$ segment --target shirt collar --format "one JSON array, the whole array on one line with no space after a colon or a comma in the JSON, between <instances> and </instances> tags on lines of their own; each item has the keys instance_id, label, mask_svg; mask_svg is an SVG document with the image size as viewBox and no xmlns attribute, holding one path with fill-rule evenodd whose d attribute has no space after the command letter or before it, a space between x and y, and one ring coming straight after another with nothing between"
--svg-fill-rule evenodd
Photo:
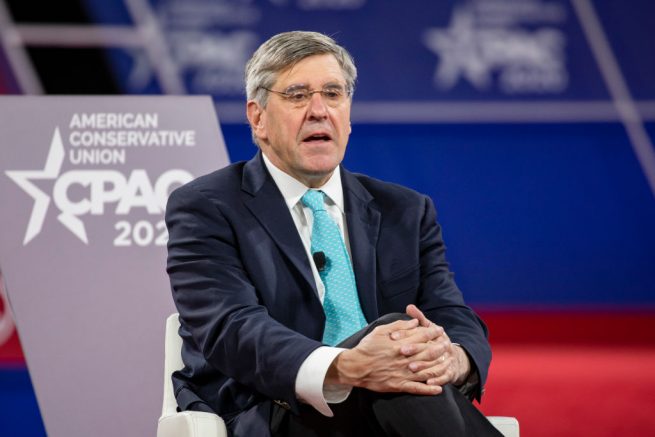
<instances>
[{"instance_id":1,"label":"shirt collar","mask_svg":"<svg viewBox=\"0 0 655 437\"><path fill-rule=\"evenodd\" d=\"M278 168L272 163L264 153L262 154L265 165L283 196L288 208L291 209L299 202L301 198L309 188L299 181ZM318 188L325 193L328 198L338 207L342 214L345 212L344 205L344 200L340 172L340 166L337 167L328 180L323 186Z\"/></svg>"}]
</instances>

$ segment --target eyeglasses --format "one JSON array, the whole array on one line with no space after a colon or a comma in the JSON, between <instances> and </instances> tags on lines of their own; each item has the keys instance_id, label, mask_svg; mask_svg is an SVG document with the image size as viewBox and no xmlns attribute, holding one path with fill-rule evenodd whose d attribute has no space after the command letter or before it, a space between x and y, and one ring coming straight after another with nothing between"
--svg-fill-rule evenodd
<instances>
[{"instance_id":1,"label":"eyeglasses","mask_svg":"<svg viewBox=\"0 0 655 437\"><path fill-rule=\"evenodd\" d=\"M284 91L277 91L263 87L259 87L265 90L277 94L292 104L297 107L302 107L307 105L314 94L319 93L326 104L331 107L337 107L344 103L351 94L351 90L338 85L328 86L320 90L310 90L309 88L300 86L293 86Z\"/></svg>"}]
</instances>

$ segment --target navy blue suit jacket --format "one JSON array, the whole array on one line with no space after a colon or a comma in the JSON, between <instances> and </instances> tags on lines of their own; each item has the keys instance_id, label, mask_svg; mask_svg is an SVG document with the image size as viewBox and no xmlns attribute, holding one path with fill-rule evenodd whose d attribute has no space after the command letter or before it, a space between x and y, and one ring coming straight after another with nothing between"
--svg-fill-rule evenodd
<instances>
[{"instance_id":1,"label":"navy blue suit jacket","mask_svg":"<svg viewBox=\"0 0 655 437\"><path fill-rule=\"evenodd\" d=\"M222 416L235 435L267 435L271 400L288 402L292 411L298 412L298 401L294 390L296 374L301 364L311 352L320 346L325 319L306 252L284 200L258 153L251 161L237 163L199 178L174 191L169 198L166 215L169 234L167 270L169 274L175 303L180 313L184 368L173 376L176 398L181 409L186 410L193 402L201 402ZM468 353L484 385L491 356L485 325L464 302L445 261L445 248L433 204L429 198L406 188L342 170L346 220L358 293L364 315L369 322L389 312L404 312L407 304L415 303L430 320L444 327L453 342L460 343Z\"/></svg>"}]
</instances>

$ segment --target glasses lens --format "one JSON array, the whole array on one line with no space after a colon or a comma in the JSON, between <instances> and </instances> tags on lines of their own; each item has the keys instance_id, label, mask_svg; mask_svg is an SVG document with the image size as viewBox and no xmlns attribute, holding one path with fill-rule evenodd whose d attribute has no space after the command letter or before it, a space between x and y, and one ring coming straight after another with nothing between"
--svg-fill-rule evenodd
<instances>
[{"instance_id":1,"label":"glasses lens","mask_svg":"<svg viewBox=\"0 0 655 437\"><path fill-rule=\"evenodd\" d=\"M283 92L279 93L291 103L297 106L301 106L305 105L310 101L313 94L318 93L320 94L324 102L330 106L338 106L347 98L347 91L341 86L337 85L335 86L329 86L321 90L312 90L302 87L292 87Z\"/></svg>"},{"instance_id":2,"label":"glasses lens","mask_svg":"<svg viewBox=\"0 0 655 437\"><path fill-rule=\"evenodd\" d=\"M330 87L320 91L324 99L328 104L337 105L341 103L344 99L345 95L344 89L341 87Z\"/></svg>"},{"instance_id":3,"label":"glasses lens","mask_svg":"<svg viewBox=\"0 0 655 437\"><path fill-rule=\"evenodd\" d=\"M301 88L297 88L286 92L287 99L293 103L299 104L303 104L309 101L311 95L309 90Z\"/></svg>"}]
</instances>

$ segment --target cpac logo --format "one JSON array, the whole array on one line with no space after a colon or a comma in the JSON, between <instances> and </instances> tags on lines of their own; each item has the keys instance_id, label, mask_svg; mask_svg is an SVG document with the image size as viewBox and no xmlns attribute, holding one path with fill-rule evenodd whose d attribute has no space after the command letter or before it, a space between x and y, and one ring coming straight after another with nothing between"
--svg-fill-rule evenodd
<instances>
[{"instance_id":1,"label":"cpac logo","mask_svg":"<svg viewBox=\"0 0 655 437\"><path fill-rule=\"evenodd\" d=\"M127 179L122 172L114 170L72 170L59 175L65 157L65 153L58 127L54 132L45 166L42 170L22 170L6 171L7 176L35 200L23 242L25 246L40 233L51 201L51 197L34 184L34 180L55 180L52 192L52 200L60 212L57 218L61 223L84 243L89 244L85 224L79 217L87 214L96 215L104 214L106 205L116 203L114 214L119 215L128 215L133 208L143 208L150 214L160 214L164 211L167 198L171 187L189 182L193 177L188 171L173 168L161 174L153 186L146 171L142 169L133 169ZM72 187L88 189L88 197L74 200L68 195Z\"/></svg>"},{"instance_id":2,"label":"cpac logo","mask_svg":"<svg viewBox=\"0 0 655 437\"><path fill-rule=\"evenodd\" d=\"M490 88L493 79L497 73L499 88L506 93L556 93L564 91L568 83L568 74L566 70L564 53L565 37L562 31L552 26L539 28L535 30L525 30L517 26L479 24L480 18L471 8L466 6L455 9L448 28L430 28L424 33L423 42L440 59L434 74L434 82L437 87L447 90L453 88L461 78L467 81L478 90L482 91ZM529 3L534 8L538 9L539 3Z\"/></svg>"},{"instance_id":3,"label":"cpac logo","mask_svg":"<svg viewBox=\"0 0 655 437\"><path fill-rule=\"evenodd\" d=\"M241 92L243 79L244 66L257 45L258 39L255 33L247 31L236 31L229 34L210 34L206 32L182 31L170 33L170 41L173 55L179 68L184 71L190 73L192 87L197 91L215 93L230 93Z\"/></svg>"}]
</instances>

